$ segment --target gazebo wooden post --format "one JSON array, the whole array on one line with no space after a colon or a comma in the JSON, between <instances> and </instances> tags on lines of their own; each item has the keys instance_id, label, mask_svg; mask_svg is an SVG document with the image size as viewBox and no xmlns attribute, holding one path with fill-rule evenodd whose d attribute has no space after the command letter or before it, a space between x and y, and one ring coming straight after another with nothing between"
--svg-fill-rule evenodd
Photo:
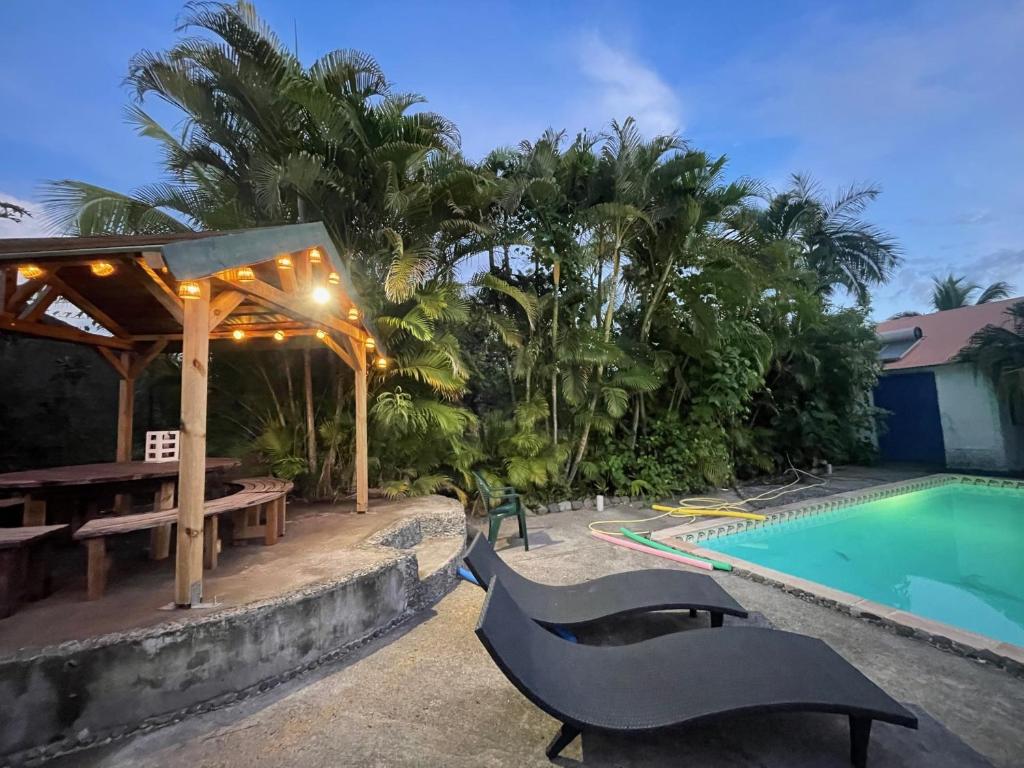
<instances>
[{"instance_id":1,"label":"gazebo wooden post","mask_svg":"<svg viewBox=\"0 0 1024 768\"><path fill-rule=\"evenodd\" d=\"M352 345L356 365L354 370L355 416L356 443L355 452L356 512L362 514L368 512L368 446L367 423L367 379L368 375L365 345L355 341Z\"/></svg>"},{"instance_id":2,"label":"gazebo wooden post","mask_svg":"<svg viewBox=\"0 0 1024 768\"><path fill-rule=\"evenodd\" d=\"M115 458L117 462L128 462L132 460L132 444L135 388L133 379L124 374L131 369L132 357L131 353L123 352L120 355L121 370L119 374L117 428ZM130 512L131 502L131 495L122 493L115 496L115 509L118 514L124 514Z\"/></svg>"},{"instance_id":3,"label":"gazebo wooden post","mask_svg":"<svg viewBox=\"0 0 1024 768\"><path fill-rule=\"evenodd\" d=\"M203 602L203 545L208 372L209 358L210 280L199 280L200 297L184 301L180 440L179 449L178 503L175 603L183 607L190 607Z\"/></svg>"}]
</instances>

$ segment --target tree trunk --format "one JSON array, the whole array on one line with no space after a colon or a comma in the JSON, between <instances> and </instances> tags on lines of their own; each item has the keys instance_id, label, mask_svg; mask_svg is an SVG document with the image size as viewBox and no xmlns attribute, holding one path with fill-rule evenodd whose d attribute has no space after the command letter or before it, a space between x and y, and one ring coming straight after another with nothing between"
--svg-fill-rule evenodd
<instances>
[{"instance_id":1,"label":"tree trunk","mask_svg":"<svg viewBox=\"0 0 1024 768\"><path fill-rule=\"evenodd\" d=\"M553 444L557 449L558 441L558 410L557 389L558 367L557 339L558 335L559 303L560 262L555 261L553 267L554 296L553 307L551 344L552 360L551 393L552 436Z\"/></svg>"},{"instance_id":2,"label":"tree trunk","mask_svg":"<svg viewBox=\"0 0 1024 768\"><path fill-rule=\"evenodd\" d=\"M307 347L303 349L303 365L305 404L305 415L307 439L307 459L310 473L314 472L318 464L317 447L314 412L312 375L311 356L311 350Z\"/></svg>"}]
</instances>

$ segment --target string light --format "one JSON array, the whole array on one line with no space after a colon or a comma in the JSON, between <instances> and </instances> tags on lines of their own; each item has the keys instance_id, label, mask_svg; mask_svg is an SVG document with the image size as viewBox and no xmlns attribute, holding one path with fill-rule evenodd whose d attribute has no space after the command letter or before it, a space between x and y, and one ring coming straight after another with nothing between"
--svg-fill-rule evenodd
<instances>
[{"instance_id":1,"label":"string light","mask_svg":"<svg viewBox=\"0 0 1024 768\"><path fill-rule=\"evenodd\" d=\"M245 334L244 330L240 329L236 329L232 332L232 336L236 341L240 341L244 339L246 334Z\"/></svg>"},{"instance_id":2,"label":"string light","mask_svg":"<svg viewBox=\"0 0 1024 768\"><path fill-rule=\"evenodd\" d=\"M374 350L376 346L375 341L373 337L368 337L365 342L365 348L370 351Z\"/></svg>"},{"instance_id":3,"label":"string light","mask_svg":"<svg viewBox=\"0 0 1024 768\"><path fill-rule=\"evenodd\" d=\"M314 302L318 304L325 304L330 301L331 295L328 289L323 286L315 286L311 293L311 297Z\"/></svg>"},{"instance_id":4,"label":"string light","mask_svg":"<svg viewBox=\"0 0 1024 768\"><path fill-rule=\"evenodd\" d=\"M245 266L237 269L236 273L236 277L239 282L251 282L255 280L255 275L253 270L251 267Z\"/></svg>"},{"instance_id":5,"label":"string light","mask_svg":"<svg viewBox=\"0 0 1024 768\"><path fill-rule=\"evenodd\" d=\"M376 359L375 364L377 368L382 370L386 369L388 365L388 359L382 356Z\"/></svg>"},{"instance_id":6,"label":"string light","mask_svg":"<svg viewBox=\"0 0 1024 768\"><path fill-rule=\"evenodd\" d=\"M354 322L359 319L359 310L354 306L349 308L347 315L348 320Z\"/></svg>"},{"instance_id":7,"label":"string light","mask_svg":"<svg viewBox=\"0 0 1024 768\"><path fill-rule=\"evenodd\" d=\"M328 274L327 279L328 283L332 285L336 285L340 284L340 277L337 273L332 271Z\"/></svg>"},{"instance_id":8,"label":"string light","mask_svg":"<svg viewBox=\"0 0 1024 768\"><path fill-rule=\"evenodd\" d=\"M90 264L90 269L93 275L100 277L106 277L112 275L115 271L114 265L106 261L99 261Z\"/></svg>"},{"instance_id":9,"label":"string light","mask_svg":"<svg viewBox=\"0 0 1024 768\"><path fill-rule=\"evenodd\" d=\"M278 342L281 342L285 340L285 333L281 330L276 330L273 335L273 339Z\"/></svg>"},{"instance_id":10,"label":"string light","mask_svg":"<svg viewBox=\"0 0 1024 768\"><path fill-rule=\"evenodd\" d=\"M279 268L284 269L293 269L293 264L292 259L287 255L282 255L277 258L277 264Z\"/></svg>"},{"instance_id":11,"label":"string light","mask_svg":"<svg viewBox=\"0 0 1024 768\"><path fill-rule=\"evenodd\" d=\"M22 277L28 280L36 279L42 276L44 272L41 268L36 265L29 264L29 265L20 266L18 270Z\"/></svg>"},{"instance_id":12,"label":"string light","mask_svg":"<svg viewBox=\"0 0 1024 768\"><path fill-rule=\"evenodd\" d=\"M314 247L309 250L308 255L309 262L312 264L320 264L322 261L322 256L321 252L318 248Z\"/></svg>"},{"instance_id":13,"label":"string light","mask_svg":"<svg viewBox=\"0 0 1024 768\"><path fill-rule=\"evenodd\" d=\"M317 339L324 340L328 335L326 331L322 329L317 329L315 333Z\"/></svg>"},{"instance_id":14,"label":"string light","mask_svg":"<svg viewBox=\"0 0 1024 768\"><path fill-rule=\"evenodd\" d=\"M177 293L180 298L189 300L198 299L201 297L201 291L199 283L196 281L181 281L178 285Z\"/></svg>"}]
</instances>

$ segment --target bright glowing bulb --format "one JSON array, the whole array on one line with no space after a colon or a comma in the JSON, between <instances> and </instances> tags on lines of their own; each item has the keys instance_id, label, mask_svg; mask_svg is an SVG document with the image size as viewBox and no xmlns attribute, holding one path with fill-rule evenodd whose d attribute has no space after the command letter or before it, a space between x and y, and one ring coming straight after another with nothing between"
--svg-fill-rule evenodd
<instances>
[{"instance_id":1,"label":"bright glowing bulb","mask_svg":"<svg viewBox=\"0 0 1024 768\"><path fill-rule=\"evenodd\" d=\"M349 308L347 315L348 320L354 322L359 319L359 310L354 306Z\"/></svg>"},{"instance_id":2,"label":"bright glowing bulb","mask_svg":"<svg viewBox=\"0 0 1024 768\"><path fill-rule=\"evenodd\" d=\"M293 263L290 257L291 256L283 255L277 258L277 264L279 268L284 269L293 269Z\"/></svg>"},{"instance_id":3,"label":"bright glowing bulb","mask_svg":"<svg viewBox=\"0 0 1024 768\"><path fill-rule=\"evenodd\" d=\"M317 329L315 333L317 339L323 340L328 336L327 332L322 329Z\"/></svg>"},{"instance_id":4,"label":"bright glowing bulb","mask_svg":"<svg viewBox=\"0 0 1024 768\"><path fill-rule=\"evenodd\" d=\"M381 356L376 359L375 364L377 368L382 370L386 369L388 365L388 361L385 357Z\"/></svg>"},{"instance_id":5,"label":"bright glowing bulb","mask_svg":"<svg viewBox=\"0 0 1024 768\"><path fill-rule=\"evenodd\" d=\"M311 297L316 304L325 304L330 301L331 295L328 289L323 286L315 286L311 293Z\"/></svg>"},{"instance_id":6,"label":"bright glowing bulb","mask_svg":"<svg viewBox=\"0 0 1024 768\"><path fill-rule=\"evenodd\" d=\"M239 282L251 282L255 280L255 275L253 269L247 266L238 268L236 272L236 277Z\"/></svg>"},{"instance_id":7,"label":"bright glowing bulb","mask_svg":"<svg viewBox=\"0 0 1024 768\"><path fill-rule=\"evenodd\" d=\"M340 276L335 272L330 272L327 277L328 283L332 285L336 285L340 284Z\"/></svg>"},{"instance_id":8,"label":"bright glowing bulb","mask_svg":"<svg viewBox=\"0 0 1024 768\"><path fill-rule=\"evenodd\" d=\"M368 337L365 342L365 348L370 351L374 350L376 346L375 341L372 337Z\"/></svg>"},{"instance_id":9,"label":"bright glowing bulb","mask_svg":"<svg viewBox=\"0 0 1024 768\"><path fill-rule=\"evenodd\" d=\"M232 337L237 341L242 341L245 337L245 332L240 329L235 329L232 333Z\"/></svg>"},{"instance_id":10,"label":"bright glowing bulb","mask_svg":"<svg viewBox=\"0 0 1024 768\"><path fill-rule=\"evenodd\" d=\"M274 340L280 342L285 340L285 334L282 330L278 330L274 332L273 337Z\"/></svg>"},{"instance_id":11,"label":"bright glowing bulb","mask_svg":"<svg viewBox=\"0 0 1024 768\"><path fill-rule=\"evenodd\" d=\"M177 294L178 293L179 298L193 300L191 299L199 299L201 295L201 291L199 283L195 281L183 281L178 284Z\"/></svg>"},{"instance_id":12,"label":"bright glowing bulb","mask_svg":"<svg viewBox=\"0 0 1024 768\"><path fill-rule=\"evenodd\" d=\"M322 262L322 256L321 252L318 248L314 247L309 250L308 255L309 262L312 264L318 264Z\"/></svg>"},{"instance_id":13,"label":"bright glowing bulb","mask_svg":"<svg viewBox=\"0 0 1024 768\"><path fill-rule=\"evenodd\" d=\"M90 264L90 269L93 275L100 277L104 277L112 275L115 271L114 265L109 262L103 261L95 262Z\"/></svg>"},{"instance_id":14,"label":"bright glowing bulb","mask_svg":"<svg viewBox=\"0 0 1024 768\"><path fill-rule=\"evenodd\" d=\"M19 272L24 279L29 280L37 279L45 273L41 268L35 265L30 264L19 267Z\"/></svg>"}]
</instances>

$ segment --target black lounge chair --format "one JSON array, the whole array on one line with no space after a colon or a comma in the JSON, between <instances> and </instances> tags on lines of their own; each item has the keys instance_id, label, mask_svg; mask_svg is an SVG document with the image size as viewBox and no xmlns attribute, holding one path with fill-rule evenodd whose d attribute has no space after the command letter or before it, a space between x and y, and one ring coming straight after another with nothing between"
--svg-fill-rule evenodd
<instances>
[{"instance_id":1,"label":"black lounge chair","mask_svg":"<svg viewBox=\"0 0 1024 768\"><path fill-rule=\"evenodd\" d=\"M540 623L552 627L573 627L616 616L653 611L689 609L693 617L698 609L710 612L711 627L721 627L724 614L745 618L749 614L715 580L705 575L667 569L651 569L611 575L574 585L564 586L543 585L525 578L508 566L498 555L483 534L477 534L464 556L465 562L481 586L489 584L493 577L498 576L524 612Z\"/></svg>"},{"instance_id":2,"label":"black lounge chair","mask_svg":"<svg viewBox=\"0 0 1024 768\"><path fill-rule=\"evenodd\" d=\"M475 633L503 673L530 701L563 724L545 751L551 760L584 731L640 732L734 715L800 711L849 715L852 763L859 768L865 767L872 721L879 720L917 729L917 718L820 640L788 632L746 627L703 629L665 635L630 645L594 646L571 643L538 626L517 604L499 577L491 581Z\"/></svg>"}]
</instances>

